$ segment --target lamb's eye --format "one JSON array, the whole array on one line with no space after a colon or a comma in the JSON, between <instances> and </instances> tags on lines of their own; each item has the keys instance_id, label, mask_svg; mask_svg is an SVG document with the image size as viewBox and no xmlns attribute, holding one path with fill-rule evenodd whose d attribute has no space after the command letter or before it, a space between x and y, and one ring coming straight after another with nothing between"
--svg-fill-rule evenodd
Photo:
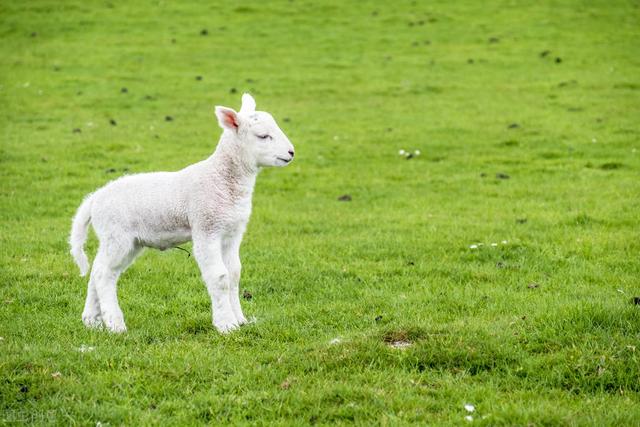
<instances>
[{"instance_id":1,"label":"lamb's eye","mask_svg":"<svg viewBox=\"0 0 640 427\"><path fill-rule=\"evenodd\" d=\"M271 139L271 136L267 134L263 135L256 135L258 138L264 140Z\"/></svg>"}]
</instances>

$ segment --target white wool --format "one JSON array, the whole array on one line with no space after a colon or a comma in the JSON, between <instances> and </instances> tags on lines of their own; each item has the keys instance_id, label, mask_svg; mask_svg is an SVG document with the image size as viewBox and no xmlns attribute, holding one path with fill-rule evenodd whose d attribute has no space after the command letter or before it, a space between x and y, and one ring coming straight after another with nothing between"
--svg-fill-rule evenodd
<instances>
[{"instance_id":1,"label":"white wool","mask_svg":"<svg viewBox=\"0 0 640 427\"><path fill-rule=\"evenodd\" d=\"M92 225L100 243L91 271L86 302L82 317L88 327L105 326L112 332L126 331L123 315L117 301L116 286L119 275L129 266L145 246L164 250L192 240L194 255L212 300L214 325L221 332L227 332L247 322L240 307L239 292L240 264L239 247L251 213L251 200L257 174L262 167L288 165L293 159L293 146L269 113L255 111L255 100L248 94L243 94L240 113L226 107L216 107L215 111L223 132L215 152L207 159L175 172L157 172L125 176L109 183L86 197L74 217L70 238L71 252L83 277L89 270L89 262L83 248L88 233L88 225Z\"/></svg>"}]
</instances>

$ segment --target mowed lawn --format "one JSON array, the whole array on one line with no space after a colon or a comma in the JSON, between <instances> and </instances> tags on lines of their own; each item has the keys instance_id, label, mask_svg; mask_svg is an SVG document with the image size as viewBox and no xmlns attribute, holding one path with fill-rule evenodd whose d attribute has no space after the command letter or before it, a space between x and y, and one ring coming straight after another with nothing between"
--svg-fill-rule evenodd
<instances>
[{"instance_id":1,"label":"mowed lawn","mask_svg":"<svg viewBox=\"0 0 640 427\"><path fill-rule=\"evenodd\" d=\"M640 295L640 4L636 1L315 2L25 1L0 2L0 422L72 425L322 424L399 425L640 425L640 306L632 301ZM253 215L242 247L244 311L256 321L225 337L212 328L209 298L193 258L182 250L148 251L120 278L119 296L129 331L121 336L85 329L80 319L87 287L68 253L67 239L72 215L86 193L123 174L178 169L210 156L221 133L212 110L216 104L239 108L242 92L252 92L260 109L272 113L296 147L296 160L287 168L264 170L258 178ZM91 236L87 252L95 255L96 239Z\"/></svg>"}]
</instances>

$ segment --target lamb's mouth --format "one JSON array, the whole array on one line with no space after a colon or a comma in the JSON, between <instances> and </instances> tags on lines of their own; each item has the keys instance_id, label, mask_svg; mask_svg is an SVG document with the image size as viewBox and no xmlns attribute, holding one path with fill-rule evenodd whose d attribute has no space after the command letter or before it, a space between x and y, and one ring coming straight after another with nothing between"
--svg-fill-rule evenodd
<instances>
[{"instance_id":1,"label":"lamb's mouth","mask_svg":"<svg viewBox=\"0 0 640 427\"><path fill-rule=\"evenodd\" d=\"M277 157L277 159L282 161L286 163L287 163L291 162L293 158L288 159L280 158L282 157Z\"/></svg>"}]
</instances>

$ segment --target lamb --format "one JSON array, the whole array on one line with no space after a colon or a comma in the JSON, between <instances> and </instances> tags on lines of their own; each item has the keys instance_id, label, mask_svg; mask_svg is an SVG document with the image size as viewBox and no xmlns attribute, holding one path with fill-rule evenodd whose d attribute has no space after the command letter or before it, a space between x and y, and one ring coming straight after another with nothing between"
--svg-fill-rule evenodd
<instances>
[{"instance_id":1,"label":"lamb","mask_svg":"<svg viewBox=\"0 0 640 427\"><path fill-rule=\"evenodd\" d=\"M91 271L82 320L87 327L99 327L103 324L110 332L125 332L126 327L117 297L117 282L119 277L145 247L164 250L188 241L193 241L193 253L212 301L213 325L222 333L227 333L247 322L240 305L239 286L241 267L239 248L251 213L253 188L258 173L263 167L288 165L294 158L294 147L269 113L255 110L256 104L252 96L246 93L242 97L242 106L239 113L228 107L216 106L215 113L223 132L215 152L207 159L175 172L155 172L125 176L111 182L86 197L74 215L69 241L72 255L83 277L89 270L89 262L83 248L91 224L99 240L99 247Z\"/></svg>"}]
</instances>

